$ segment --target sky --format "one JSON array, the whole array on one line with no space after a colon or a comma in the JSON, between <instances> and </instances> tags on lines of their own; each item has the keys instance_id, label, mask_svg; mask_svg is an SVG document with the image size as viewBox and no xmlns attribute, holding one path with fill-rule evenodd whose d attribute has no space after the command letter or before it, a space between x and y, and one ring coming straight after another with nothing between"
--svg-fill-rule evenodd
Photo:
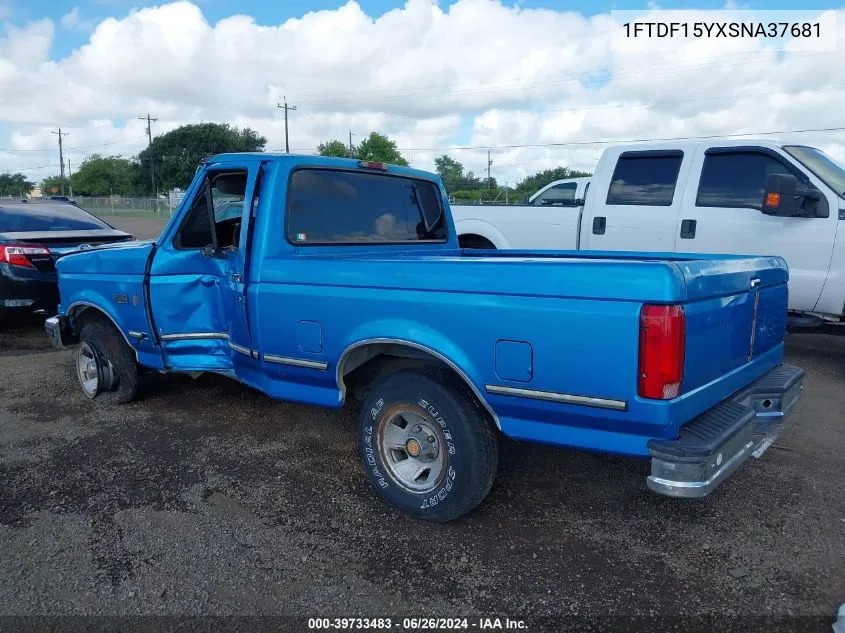
<instances>
[{"instance_id":1,"label":"sky","mask_svg":"<svg viewBox=\"0 0 845 633\"><path fill-rule=\"evenodd\" d=\"M477 174L486 173L489 148L492 176L511 185L536 171L559 166L592 170L603 148L614 141L745 134L814 145L845 162L845 57L845 2L814 1L813 9L779 19L819 20L826 33L822 40L719 39L625 40L620 34L628 10L641 20L712 22L742 16L769 21L773 11L794 8L796 2L628 0L577 2L555 0L197 0L159 3L127 0L0 0L0 171L21 171L35 182L58 172L57 128L64 132L65 158L77 166L90 154L133 156L148 143L144 123L137 118L150 112L155 136L188 122L213 121L251 127L268 137L267 150L284 149L284 124L277 103L285 99L298 108L290 114L291 151L313 153L318 143L334 138L356 142L374 130L390 135L413 166L433 170L435 156L447 153Z\"/></svg>"}]
</instances>

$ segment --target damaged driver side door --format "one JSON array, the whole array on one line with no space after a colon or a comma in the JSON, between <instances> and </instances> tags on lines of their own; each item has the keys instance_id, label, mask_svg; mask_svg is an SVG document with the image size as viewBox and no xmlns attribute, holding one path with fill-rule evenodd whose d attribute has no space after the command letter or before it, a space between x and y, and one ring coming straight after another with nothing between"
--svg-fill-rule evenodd
<instances>
[{"instance_id":1,"label":"damaged driver side door","mask_svg":"<svg viewBox=\"0 0 845 633\"><path fill-rule=\"evenodd\" d=\"M243 303L236 300L235 294L242 275L244 258L239 254L241 222L250 215L243 213L248 192L252 190L257 169L253 165L211 165L189 193L190 200L181 220L159 243L150 271L150 298L163 356L164 365L167 370L232 372L232 352L229 344L232 321L242 319L234 311L244 309Z\"/></svg>"}]
</instances>

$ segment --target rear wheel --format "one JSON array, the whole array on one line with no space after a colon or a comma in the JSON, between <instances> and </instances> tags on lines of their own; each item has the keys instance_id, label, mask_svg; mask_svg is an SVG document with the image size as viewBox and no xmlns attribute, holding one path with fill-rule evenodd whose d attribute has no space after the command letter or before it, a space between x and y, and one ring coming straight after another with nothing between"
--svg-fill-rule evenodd
<instances>
[{"instance_id":1,"label":"rear wheel","mask_svg":"<svg viewBox=\"0 0 845 633\"><path fill-rule=\"evenodd\" d=\"M374 487L390 503L415 517L438 522L450 521L469 512L483 500L491 488L498 465L498 443L496 434L487 416L467 389L449 372L437 369L415 370L399 371L380 380L370 388L360 415L359 447L364 466Z\"/></svg>"},{"instance_id":2,"label":"rear wheel","mask_svg":"<svg viewBox=\"0 0 845 633\"><path fill-rule=\"evenodd\" d=\"M83 392L86 396L99 402L114 404L129 402L136 397L138 385L138 369L132 351L115 327L103 318L93 318L85 323L80 332L80 343L74 355L74 362L76 375Z\"/></svg>"}]
</instances>

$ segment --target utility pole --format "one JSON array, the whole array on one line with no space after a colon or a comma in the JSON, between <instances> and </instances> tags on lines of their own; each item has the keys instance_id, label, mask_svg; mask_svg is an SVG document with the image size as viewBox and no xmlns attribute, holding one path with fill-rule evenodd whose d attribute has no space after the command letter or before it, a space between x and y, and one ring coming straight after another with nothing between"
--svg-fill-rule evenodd
<instances>
[{"instance_id":1,"label":"utility pole","mask_svg":"<svg viewBox=\"0 0 845 633\"><path fill-rule=\"evenodd\" d=\"M62 132L61 128L58 128L58 131L51 131L51 133L58 135L58 143L60 158L60 181L61 195L64 196L64 170L63 147L62 145L63 137L69 134L66 132Z\"/></svg>"},{"instance_id":2,"label":"utility pole","mask_svg":"<svg viewBox=\"0 0 845 633\"><path fill-rule=\"evenodd\" d=\"M491 152L492 151L488 150L488 163L487 167L488 175L487 182L488 180L488 189L492 188L491 187L491 167L493 163L491 156Z\"/></svg>"},{"instance_id":3,"label":"utility pole","mask_svg":"<svg viewBox=\"0 0 845 633\"><path fill-rule=\"evenodd\" d=\"M150 149L150 166L152 190L153 197L157 202L157 192L155 178L155 158L152 149ZM146 131L148 136L149 147L152 148L152 143L151 122L157 122L158 118L152 118L149 113L145 116L138 116L138 120L145 120L147 123Z\"/></svg>"},{"instance_id":4,"label":"utility pole","mask_svg":"<svg viewBox=\"0 0 845 633\"><path fill-rule=\"evenodd\" d=\"M68 180L70 192L69 193L71 199L73 199L72 178L71 166L71 162L69 158L67 161L68 169Z\"/></svg>"},{"instance_id":5,"label":"utility pole","mask_svg":"<svg viewBox=\"0 0 845 633\"><path fill-rule=\"evenodd\" d=\"M351 130L349 130L349 157L352 158L353 156L353 151L352 138L353 134Z\"/></svg>"},{"instance_id":6,"label":"utility pole","mask_svg":"<svg viewBox=\"0 0 845 633\"><path fill-rule=\"evenodd\" d=\"M284 105L277 103L277 107L284 110L285 132L285 141L286 153L290 153L289 147L288 130L288 111L293 111L297 110L297 105L289 106L286 101L286 97L283 97Z\"/></svg>"}]
</instances>

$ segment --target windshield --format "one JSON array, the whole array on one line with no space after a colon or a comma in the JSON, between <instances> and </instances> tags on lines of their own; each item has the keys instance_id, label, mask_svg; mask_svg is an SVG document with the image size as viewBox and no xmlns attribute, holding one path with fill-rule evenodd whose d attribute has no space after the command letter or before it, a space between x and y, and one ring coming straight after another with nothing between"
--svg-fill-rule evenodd
<instances>
[{"instance_id":1,"label":"windshield","mask_svg":"<svg viewBox=\"0 0 845 633\"><path fill-rule=\"evenodd\" d=\"M111 228L97 218L70 204L46 205L34 204L30 207L23 205L12 205L4 206L0 202L0 233L15 232L30 232L107 229Z\"/></svg>"},{"instance_id":2,"label":"windshield","mask_svg":"<svg viewBox=\"0 0 845 633\"><path fill-rule=\"evenodd\" d=\"M824 153L818 149L804 146L785 146L784 149L792 156L801 163L816 176L835 191L841 197L845 197L845 169Z\"/></svg>"}]
</instances>

